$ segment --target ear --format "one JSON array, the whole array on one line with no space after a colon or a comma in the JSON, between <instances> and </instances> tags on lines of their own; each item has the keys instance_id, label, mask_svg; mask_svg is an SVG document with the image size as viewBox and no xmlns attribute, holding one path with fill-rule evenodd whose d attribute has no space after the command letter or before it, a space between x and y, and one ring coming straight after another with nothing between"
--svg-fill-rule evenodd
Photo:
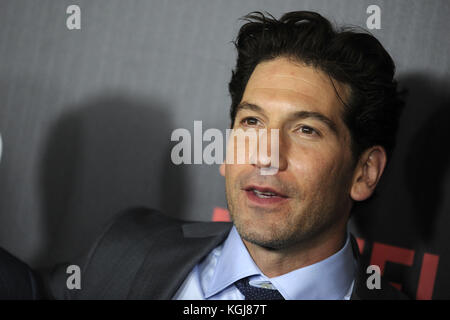
<instances>
[{"instance_id":1,"label":"ear","mask_svg":"<svg viewBox=\"0 0 450 320\"><path fill-rule=\"evenodd\" d=\"M221 175L225 177L225 163L222 163L219 168L219 171Z\"/></svg>"},{"instance_id":2,"label":"ear","mask_svg":"<svg viewBox=\"0 0 450 320\"><path fill-rule=\"evenodd\" d=\"M353 200L358 201L362 201L368 199L373 193L380 179L386 165L387 159L386 153L383 147L379 146L374 146L366 150L362 155L361 155L354 174L350 195Z\"/></svg>"}]
</instances>

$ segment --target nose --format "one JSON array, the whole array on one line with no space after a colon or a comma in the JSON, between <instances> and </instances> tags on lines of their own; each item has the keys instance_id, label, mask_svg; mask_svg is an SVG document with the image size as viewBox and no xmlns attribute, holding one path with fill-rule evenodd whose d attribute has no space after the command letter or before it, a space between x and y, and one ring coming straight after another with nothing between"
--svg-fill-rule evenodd
<instances>
[{"instance_id":1,"label":"nose","mask_svg":"<svg viewBox=\"0 0 450 320\"><path fill-rule=\"evenodd\" d=\"M252 151L250 157L250 163L259 169L262 175L273 175L280 171L286 170L287 162L285 157L285 153L283 149L284 145L283 138L280 134L280 130L276 128L271 128L269 129L260 129L258 133L258 137L257 150Z\"/></svg>"}]
</instances>

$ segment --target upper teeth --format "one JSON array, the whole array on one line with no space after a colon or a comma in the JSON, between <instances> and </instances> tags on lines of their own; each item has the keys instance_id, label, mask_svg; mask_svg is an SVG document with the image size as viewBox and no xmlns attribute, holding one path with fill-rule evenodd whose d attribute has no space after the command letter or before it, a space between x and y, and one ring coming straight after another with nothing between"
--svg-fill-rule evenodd
<instances>
[{"instance_id":1,"label":"upper teeth","mask_svg":"<svg viewBox=\"0 0 450 320\"><path fill-rule=\"evenodd\" d=\"M271 192L262 192L255 189L253 189L253 192L259 197L267 197L276 196L276 194Z\"/></svg>"}]
</instances>

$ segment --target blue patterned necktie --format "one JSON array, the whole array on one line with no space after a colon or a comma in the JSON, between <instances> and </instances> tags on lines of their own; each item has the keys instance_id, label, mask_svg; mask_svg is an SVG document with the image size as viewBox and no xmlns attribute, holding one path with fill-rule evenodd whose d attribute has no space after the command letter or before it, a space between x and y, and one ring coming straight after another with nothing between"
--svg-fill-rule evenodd
<instances>
[{"instance_id":1,"label":"blue patterned necktie","mask_svg":"<svg viewBox=\"0 0 450 320\"><path fill-rule=\"evenodd\" d=\"M283 296L279 292L278 290L261 288L255 287L249 284L249 277L241 279L235 282L235 285L244 296L246 300L284 300Z\"/></svg>"}]
</instances>

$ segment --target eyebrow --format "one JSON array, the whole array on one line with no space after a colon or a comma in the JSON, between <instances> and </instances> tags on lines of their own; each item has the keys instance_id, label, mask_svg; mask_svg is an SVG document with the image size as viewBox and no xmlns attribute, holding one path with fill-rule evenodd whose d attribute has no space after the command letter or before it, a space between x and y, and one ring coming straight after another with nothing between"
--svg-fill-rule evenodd
<instances>
[{"instance_id":1,"label":"eyebrow","mask_svg":"<svg viewBox=\"0 0 450 320\"><path fill-rule=\"evenodd\" d=\"M332 131L338 136L338 132L336 123L326 116L321 113L317 112L309 111L297 111L292 114L289 118L296 119L303 119L312 118L322 122ZM249 110L260 113L266 116L265 110L258 105L246 102L242 102L237 106L236 115L239 110Z\"/></svg>"}]
</instances>

